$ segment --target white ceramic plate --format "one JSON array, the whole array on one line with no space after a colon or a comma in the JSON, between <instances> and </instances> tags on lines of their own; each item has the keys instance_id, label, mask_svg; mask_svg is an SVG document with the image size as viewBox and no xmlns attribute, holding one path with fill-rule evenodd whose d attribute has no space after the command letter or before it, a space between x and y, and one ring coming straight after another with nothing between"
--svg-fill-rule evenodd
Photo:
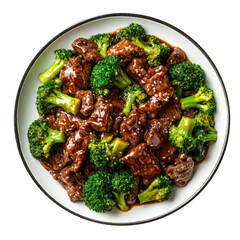
<instances>
[{"instance_id":1,"label":"white ceramic plate","mask_svg":"<svg viewBox=\"0 0 240 240\"><path fill-rule=\"evenodd\" d=\"M180 30L173 26L160 20L145 16L133 14L109 14L85 20L70 27L59 34L45 45L39 52L30 64L24 75L20 84L16 99L15 112L15 129L16 139L20 155L27 170L34 181L41 190L52 200L57 204L66 210L80 217L97 222L109 224L124 225L136 224L156 220L174 212L184 206L194 198L208 183L216 171L222 159L227 143L229 131L229 124L230 114L227 94L222 80L219 73L210 58L200 46L192 39ZM180 47L185 51L192 62L200 65L205 70L207 85L213 89L218 107L215 115L216 127L218 134L218 139L216 143L212 144L208 153L206 160L196 168L193 178L185 188L174 188L171 198L167 202L134 207L131 211L124 213L117 210L106 213L97 213L88 209L83 202L74 203L70 202L66 192L41 165L38 161L33 158L30 153L27 137L27 131L28 127L38 116L35 105L36 93L37 89L41 84L38 78L39 73L43 72L54 60L54 50L61 48L71 48L71 44L76 38L81 37L89 38L91 35L106 32L112 32L118 28L126 26L133 22L143 26L146 32L157 36L169 42L171 45Z\"/></svg>"}]
</instances>

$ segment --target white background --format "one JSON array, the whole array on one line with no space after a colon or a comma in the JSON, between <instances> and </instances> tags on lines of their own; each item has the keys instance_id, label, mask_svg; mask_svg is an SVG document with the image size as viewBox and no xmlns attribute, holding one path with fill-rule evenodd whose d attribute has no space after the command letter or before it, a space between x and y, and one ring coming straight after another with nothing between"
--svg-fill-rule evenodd
<instances>
[{"instance_id":1,"label":"white background","mask_svg":"<svg viewBox=\"0 0 240 240\"><path fill-rule=\"evenodd\" d=\"M240 40L240 14L237 0L220 1L194 1L180 0L136 1L132 0L110 1L103 0L94 2L90 1L64 1L60 0L56 1L30 1L23 0L19 1L4 1L1 5L0 24L1 22L0 79L1 128L0 135L1 161L0 184L1 193L0 202L0 214L1 222L0 239L69 239L127 239L131 238L142 239L208 239L239 239L239 216L240 212L239 183L240 168L239 145L239 118L240 74L240 52L239 48ZM34 183L25 169L19 156L15 141L13 119L14 106L17 90L23 74L36 53L52 38L60 32L73 24L90 17L113 12L131 12L155 17L174 25L192 37L209 55L218 69L224 81L229 97L231 109L231 131L227 149L221 165L213 178L204 190L191 202L183 208L167 217L150 223L132 226L112 226L94 223L77 217L64 210L48 199Z\"/></svg>"}]
</instances>

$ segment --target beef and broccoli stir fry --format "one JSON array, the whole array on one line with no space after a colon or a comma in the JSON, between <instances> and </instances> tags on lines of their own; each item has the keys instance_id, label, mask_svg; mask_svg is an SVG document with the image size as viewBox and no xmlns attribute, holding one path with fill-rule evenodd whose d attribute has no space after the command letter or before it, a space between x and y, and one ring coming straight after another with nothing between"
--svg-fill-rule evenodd
<instances>
[{"instance_id":1,"label":"beef and broccoli stir fry","mask_svg":"<svg viewBox=\"0 0 240 240\"><path fill-rule=\"evenodd\" d=\"M113 33L102 33L92 36L88 39L78 38L72 44L72 50L60 49L55 51L56 57L51 66L44 72L40 74L39 78L43 84L37 90L36 107L40 117L29 126L28 137L32 156L38 160L64 188L72 202L83 200L88 208L97 212L105 212L116 208L126 212L133 204L142 204L148 202L160 202L168 200L171 195L172 188L177 186L182 187L186 186L192 177L196 163L204 159L207 153L209 142L217 140L217 132L214 127L214 113L216 106L213 91L206 86L204 71L200 66L190 62L183 50L177 47L173 47L155 36L146 34L142 26L134 23Z\"/></svg>"}]
</instances>

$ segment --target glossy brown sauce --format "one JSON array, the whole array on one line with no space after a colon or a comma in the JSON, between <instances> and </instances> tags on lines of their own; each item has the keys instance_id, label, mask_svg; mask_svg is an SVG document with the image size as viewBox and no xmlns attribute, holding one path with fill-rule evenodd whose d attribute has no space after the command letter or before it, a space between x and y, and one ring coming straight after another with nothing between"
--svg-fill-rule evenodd
<instances>
[{"instance_id":1,"label":"glossy brown sauce","mask_svg":"<svg viewBox=\"0 0 240 240\"><path fill-rule=\"evenodd\" d=\"M172 52L174 48L179 48L179 47L171 45L171 44L163 39L160 38L154 35L156 37L163 43L164 43L170 46L171 50ZM114 32L109 32L109 34L111 34L115 36L116 39L117 33L118 31L124 28L119 28L113 31ZM186 56L186 61L190 61L191 62L188 57L186 53L185 52Z\"/></svg>"},{"instance_id":2,"label":"glossy brown sauce","mask_svg":"<svg viewBox=\"0 0 240 240\"><path fill-rule=\"evenodd\" d=\"M94 109L94 114L92 114L88 121L83 120L76 116L72 116L68 114L63 111L59 111L56 115L56 123L52 120L53 128L54 126L63 132L68 135L73 131L79 128L82 130L77 132L74 139L69 138L68 144L65 151L70 152L71 148L78 144L74 143L79 141L78 145L80 145L80 133L88 135L89 123L95 130L100 132L104 130L107 131L111 128L112 119L102 119L106 112L111 112L111 108L115 108L114 112L121 112L124 105L121 100L117 99L114 96L106 100L104 99L99 99L99 104L98 108ZM134 131L133 140L138 141L139 135L143 136L143 132L139 132L140 127L138 126L142 124L145 128L146 122L146 117L138 118L134 116L138 113L133 113L133 118L132 122L128 124L121 130L129 134ZM53 178L57 178L54 176L61 171L54 165L50 166L52 162L44 162L42 159L42 163L45 168L52 171ZM159 203L159 201L154 201L140 204L136 196L135 202L129 205L129 211L134 207L143 205ZM94 101L87 94L86 96L87 91L83 91L84 93L82 94L87 106L90 102ZM204 159L200 161L195 163L195 167L199 166L204 160L206 158L209 147L210 144L206 144L206 154ZM139 188L140 192L146 189L148 183L144 182ZM169 45L172 51L176 47L170 44L163 39L159 38L161 42L165 43ZM84 159L79 156L79 160L74 166L80 167ZM76 158L75 154L84 155L78 148L78 151L74 152L72 159ZM140 151L139 157L144 156L141 158L146 159L146 152ZM121 28L120 28L111 33L116 37L117 33ZM76 181L80 181L81 177L74 175L74 180L76 177ZM66 75L72 74L69 69L66 69ZM119 119L119 125L122 120L123 116L119 115L118 116ZM60 160L56 161L58 164L61 159L62 156L58 155L55 157L59 157ZM116 126L116 135L118 134L118 126ZM153 134L152 138L154 139L157 137ZM87 113L82 115L88 116L90 114ZM186 60L190 61L189 60L186 54ZM103 124L108 121L107 125ZM51 123L50 115L49 120ZM83 136L82 139L86 139ZM67 174L65 178L68 178ZM82 198L80 196L78 200ZM91 104L93 107L93 103ZM116 125L118 124L116 121ZM87 144L83 143L87 146ZM60 168L61 166L57 166ZM68 186L72 187L71 185Z\"/></svg>"},{"instance_id":3,"label":"glossy brown sauce","mask_svg":"<svg viewBox=\"0 0 240 240\"><path fill-rule=\"evenodd\" d=\"M138 198L136 198L135 202L133 204L129 205L129 209L125 212L127 212L133 209L133 207L136 207L146 205L159 203L159 201L153 201L140 204L138 200ZM195 167L199 166L205 159L206 158L209 147L210 144L206 144L206 150L205 148L206 153L205 158L203 160L196 162L195 163ZM161 42L169 45L171 49L172 52L174 48L180 48L172 45L166 41L158 37ZM111 34L115 36L115 37L117 36L117 32L123 28L119 28L114 31L109 33ZM190 61L186 53L185 52L186 56L186 61ZM145 187L146 189L146 186Z\"/></svg>"}]
</instances>

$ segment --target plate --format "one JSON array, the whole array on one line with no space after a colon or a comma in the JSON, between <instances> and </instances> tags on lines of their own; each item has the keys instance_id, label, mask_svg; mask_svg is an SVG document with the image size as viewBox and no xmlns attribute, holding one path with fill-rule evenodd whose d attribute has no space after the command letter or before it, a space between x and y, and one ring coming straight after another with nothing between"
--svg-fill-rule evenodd
<instances>
[{"instance_id":1,"label":"plate","mask_svg":"<svg viewBox=\"0 0 240 240\"><path fill-rule=\"evenodd\" d=\"M186 34L177 28L165 22L151 17L134 14L125 14L117 13L98 16L82 21L68 28L60 33L46 44L37 54L30 64L25 73L20 84L16 98L14 119L15 123L15 132L16 140L20 155L25 166L31 177L39 188L53 201L61 207L75 215L89 220L101 223L117 225L126 225L137 224L152 221L166 216L178 210L184 206L197 196L204 188L211 179L219 166L224 154L227 144L229 132L230 113L228 99L225 87L222 79L217 69L212 61L205 51L191 38ZM117 210L105 213L97 213L88 209L83 202L71 203L66 192L61 186L42 166L39 161L35 160L30 154L27 136L27 131L28 127L38 116L35 105L36 92L41 83L38 77L39 73L43 72L52 62L55 57L54 50L61 48L71 48L71 44L76 38L81 37L88 38L94 34L106 32L111 32L121 27L127 26L133 22L142 25L147 32L157 36L173 45L182 48L187 54L189 59L194 63L201 65L205 72L207 85L214 90L217 106L217 110L215 114L216 128L218 132L218 141L211 145L206 159L199 165L195 169L193 179L183 188L174 187L172 197L166 202L135 207L127 212L121 212Z\"/></svg>"}]
</instances>

